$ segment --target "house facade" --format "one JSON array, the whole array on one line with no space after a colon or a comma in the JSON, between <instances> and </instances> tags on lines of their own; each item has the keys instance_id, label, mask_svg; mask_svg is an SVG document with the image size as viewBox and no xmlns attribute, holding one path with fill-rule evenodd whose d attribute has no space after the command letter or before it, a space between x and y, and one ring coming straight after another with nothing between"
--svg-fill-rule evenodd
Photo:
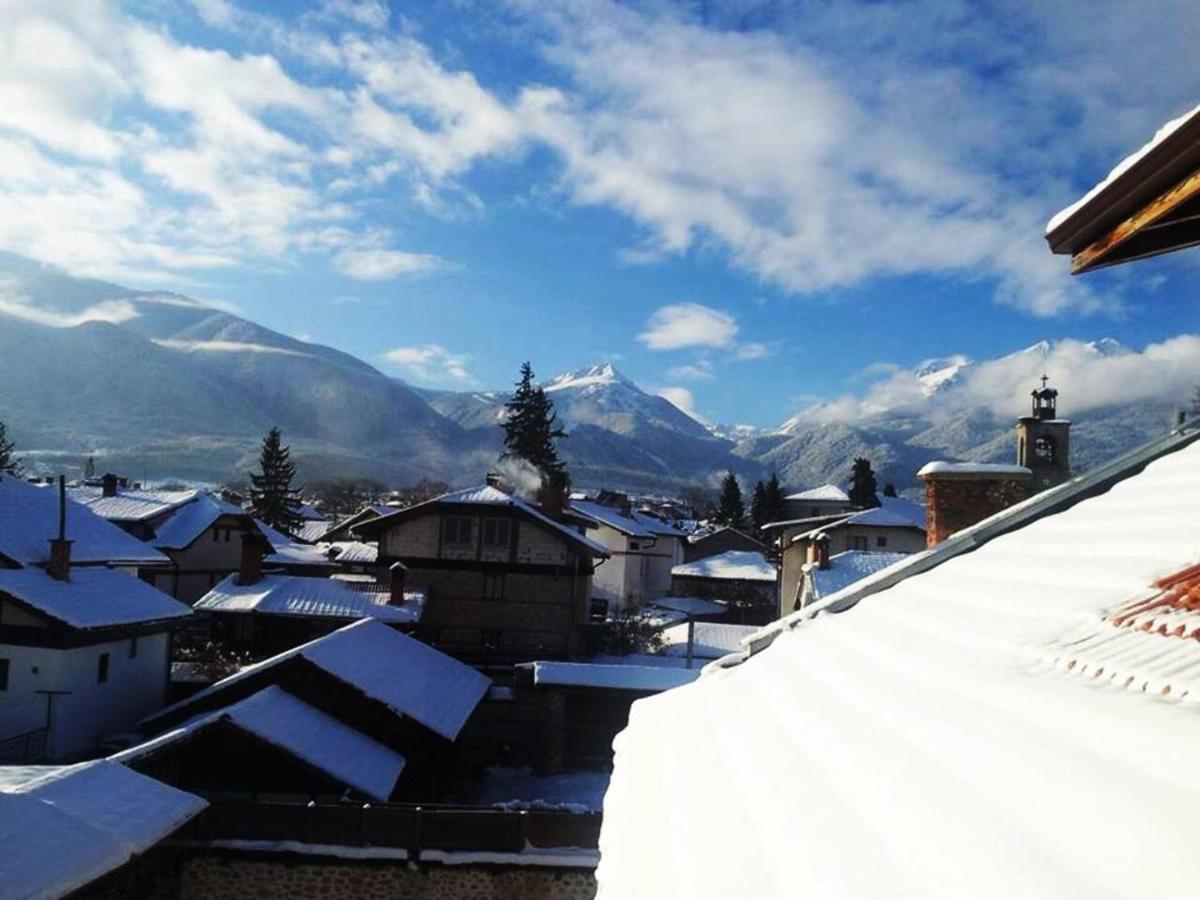
<instances>
[{"instance_id":1,"label":"house facade","mask_svg":"<svg viewBox=\"0 0 1200 900\"><path fill-rule=\"evenodd\" d=\"M633 510L626 499L618 506L610 506L597 502L573 501L569 510L583 525L585 534L608 549L612 556L593 575L592 598L606 600L610 610L637 609L671 592L671 569L684 561L684 535L678 529L644 512Z\"/></svg>"}]
</instances>

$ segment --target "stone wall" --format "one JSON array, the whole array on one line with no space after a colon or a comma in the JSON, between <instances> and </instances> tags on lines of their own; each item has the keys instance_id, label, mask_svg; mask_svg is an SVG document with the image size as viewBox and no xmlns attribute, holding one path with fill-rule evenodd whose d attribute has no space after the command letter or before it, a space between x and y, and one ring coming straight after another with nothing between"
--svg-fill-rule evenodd
<instances>
[{"instance_id":1,"label":"stone wall","mask_svg":"<svg viewBox=\"0 0 1200 900\"><path fill-rule=\"evenodd\" d=\"M983 474L973 477L958 475L953 477L923 476L926 484L926 543L931 547L950 536L1026 499L1029 495L1028 477L989 477Z\"/></svg>"}]
</instances>

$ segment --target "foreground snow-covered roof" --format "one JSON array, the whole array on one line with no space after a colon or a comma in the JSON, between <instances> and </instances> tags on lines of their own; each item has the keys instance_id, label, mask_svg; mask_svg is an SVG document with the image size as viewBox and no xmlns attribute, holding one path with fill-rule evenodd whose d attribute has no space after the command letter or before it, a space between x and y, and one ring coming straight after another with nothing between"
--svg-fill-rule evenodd
<instances>
[{"instance_id":1,"label":"foreground snow-covered roof","mask_svg":"<svg viewBox=\"0 0 1200 900\"><path fill-rule=\"evenodd\" d=\"M1194 764L1200 721L1192 699L1200 694L1200 645L1174 608L1161 621L1129 606L1161 594L1165 581L1200 562L1200 441L1173 441L1140 472L1113 483L1094 481L1096 495L1005 533L997 525L1055 506L1077 488L1072 483L976 528L996 535L972 551L964 539L951 555L931 551L913 558L912 576L865 596L844 612L790 617L792 627L774 631L774 642L739 665L714 671L690 685L634 704L628 728L616 739L616 769L606 800L598 878L603 898L755 896L1009 898L1194 896L1192 822L1200 808L1200 772ZM1126 640L1119 655L1083 641ZM1123 613L1151 626L1143 633L1124 625Z\"/></svg>"},{"instance_id":2,"label":"foreground snow-covered roof","mask_svg":"<svg viewBox=\"0 0 1200 900\"><path fill-rule=\"evenodd\" d=\"M7 898L59 897L78 889L128 862L134 856L147 850L195 816L207 805L204 800L139 774L114 761L100 760L69 766L34 766L0 767L0 870L0 894Z\"/></svg>"},{"instance_id":3,"label":"foreground snow-covered roof","mask_svg":"<svg viewBox=\"0 0 1200 900\"><path fill-rule=\"evenodd\" d=\"M59 496L56 488L36 486L10 475L0 475L0 555L24 565L35 565L49 560L49 540L58 535ZM68 497L66 505L66 537L72 541L71 556L75 563L129 563L168 564L167 557Z\"/></svg>"},{"instance_id":4,"label":"foreground snow-covered roof","mask_svg":"<svg viewBox=\"0 0 1200 900\"><path fill-rule=\"evenodd\" d=\"M104 628L183 618L192 615L192 609L128 573L100 567L88 568L75 567L71 570L68 581L59 581L40 568L14 569L0 569L0 592L45 615L76 629Z\"/></svg>"},{"instance_id":5,"label":"foreground snow-covered roof","mask_svg":"<svg viewBox=\"0 0 1200 900\"><path fill-rule=\"evenodd\" d=\"M308 643L247 667L204 690L152 716L152 720L167 712L185 709L296 657L301 657L402 715L409 717L451 741L455 740L466 721L491 684L490 679L468 666L419 641L404 635L379 620L366 618Z\"/></svg>"},{"instance_id":6,"label":"foreground snow-covered roof","mask_svg":"<svg viewBox=\"0 0 1200 900\"><path fill-rule=\"evenodd\" d=\"M672 575L677 576L707 578L729 580L745 580L771 582L776 580L776 567L765 559L764 554L754 551L739 551L735 550L678 565L672 568Z\"/></svg>"},{"instance_id":7,"label":"foreground snow-covered roof","mask_svg":"<svg viewBox=\"0 0 1200 900\"><path fill-rule=\"evenodd\" d=\"M129 764L194 736L219 722L226 722L280 749L338 781L382 802L390 797L406 764L404 757L344 723L302 701L275 685L270 685L246 698L218 710L198 715L174 729L113 756L113 760Z\"/></svg>"},{"instance_id":8,"label":"foreground snow-covered roof","mask_svg":"<svg viewBox=\"0 0 1200 900\"><path fill-rule=\"evenodd\" d=\"M409 624L419 621L424 608L425 594L417 590L406 590L404 605L390 605L388 601L390 594L387 585L361 584L340 579L280 574L265 575L253 583L241 584L237 573L225 578L195 604L196 609L214 612L352 619L374 618L394 623Z\"/></svg>"}]
</instances>

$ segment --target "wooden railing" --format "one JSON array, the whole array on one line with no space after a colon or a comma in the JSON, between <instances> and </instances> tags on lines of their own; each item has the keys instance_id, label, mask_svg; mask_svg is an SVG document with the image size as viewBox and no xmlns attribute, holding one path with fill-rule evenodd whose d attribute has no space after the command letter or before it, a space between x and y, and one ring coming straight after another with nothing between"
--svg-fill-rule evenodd
<instances>
[{"instance_id":1,"label":"wooden railing","mask_svg":"<svg viewBox=\"0 0 1200 900\"><path fill-rule=\"evenodd\" d=\"M200 841L233 840L276 842L282 841L351 847L375 847L406 850L410 859L418 860L423 851L518 853L531 849L598 848L601 814L537 810L515 811L467 807L378 804L273 802L216 800L180 833L181 838Z\"/></svg>"},{"instance_id":2,"label":"wooden railing","mask_svg":"<svg viewBox=\"0 0 1200 900\"><path fill-rule=\"evenodd\" d=\"M15 736L0 740L0 762L21 764L38 762L44 760L46 753L48 734L48 728L41 728Z\"/></svg>"}]
</instances>

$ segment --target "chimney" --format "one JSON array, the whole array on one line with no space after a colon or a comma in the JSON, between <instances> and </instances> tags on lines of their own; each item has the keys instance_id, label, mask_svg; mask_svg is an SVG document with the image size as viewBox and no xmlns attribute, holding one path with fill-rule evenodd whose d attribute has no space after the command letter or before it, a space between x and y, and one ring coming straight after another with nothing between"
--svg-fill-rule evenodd
<instances>
[{"instance_id":1,"label":"chimney","mask_svg":"<svg viewBox=\"0 0 1200 900\"><path fill-rule=\"evenodd\" d=\"M502 476L497 472L492 471L485 474L485 482L486 486L500 490L503 490Z\"/></svg>"},{"instance_id":2,"label":"chimney","mask_svg":"<svg viewBox=\"0 0 1200 900\"><path fill-rule=\"evenodd\" d=\"M266 550L266 540L261 534L255 531L243 532L241 539L241 555L237 583L241 585L251 585L261 580L263 573L263 560Z\"/></svg>"},{"instance_id":3,"label":"chimney","mask_svg":"<svg viewBox=\"0 0 1200 900\"><path fill-rule=\"evenodd\" d=\"M557 521L561 519L565 511L567 500L566 492L562 487L551 480L547 480L540 492L540 505L543 513L550 518Z\"/></svg>"},{"instance_id":4,"label":"chimney","mask_svg":"<svg viewBox=\"0 0 1200 900\"><path fill-rule=\"evenodd\" d=\"M59 494L58 526L57 537L50 540L50 553L47 571L50 576L60 581L69 581L70 567L70 550L72 542L65 538L66 522L66 507L65 478L60 475L58 480Z\"/></svg>"},{"instance_id":5,"label":"chimney","mask_svg":"<svg viewBox=\"0 0 1200 900\"><path fill-rule=\"evenodd\" d=\"M102 497L114 497L117 495L118 481L118 477L112 473L107 473L102 476Z\"/></svg>"},{"instance_id":6,"label":"chimney","mask_svg":"<svg viewBox=\"0 0 1200 900\"><path fill-rule=\"evenodd\" d=\"M932 547L950 536L1026 499L1030 494L1031 470L1022 466L939 462L928 463L917 474L926 486L926 524L927 546Z\"/></svg>"},{"instance_id":7,"label":"chimney","mask_svg":"<svg viewBox=\"0 0 1200 900\"><path fill-rule=\"evenodd\" d=\"M821 532L813 540L813 562L818 569L824 570L829 568L829 550L830 540L827 534Z\"/></svg>"},{"instance_id":8,"label":"chimney","mask_svg":"<svg viewBox=\"0 0 1200 900\"><path fill-rule=\"evenodd\" d=\"M405 602L405 593L407 569L402 562L397 561L389 569L390 576L388 604L392 606L402 606Z\"/></svg>"},{"instance_id":9,"label":"chimney","mask_svg":"<svg viewBox=\"0 0 1200 900\"><path fill-rule=\"evenodd\" d=\"M628 497L626 496L621 499L619 507L619 511L622 516L626 518L632 518L632 505Z\"/></svg>"}]
</instances>

